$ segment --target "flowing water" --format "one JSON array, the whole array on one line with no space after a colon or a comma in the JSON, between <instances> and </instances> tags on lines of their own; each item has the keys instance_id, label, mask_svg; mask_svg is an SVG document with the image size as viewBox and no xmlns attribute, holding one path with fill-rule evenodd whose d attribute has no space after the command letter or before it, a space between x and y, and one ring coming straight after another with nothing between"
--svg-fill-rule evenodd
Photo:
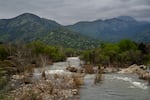
<instances>
[{"instance_id":1,"label":"flowing water","mask_svg":"<svg viewBox=\"0 0 150 100\"><path fill-rule=\"evenodd\" d=\"M80 92L80 100L150 100L150 88L145 81L139 80L136 75L132 74L107 74L103 75L103 80L100 84L96 85L93 84L95 75L86 75L84 78L84 80L85 84L81 87ZM40 71L42 70L51 71L58 73L62 72L65 70L66 66L70 65L76 67L80 67L80 64L81 62L78 57L69 57L66 62L62 62L54 63L53 65L45 67L44 69L35 69L35 76L40 76Z\"/></svg>"},{"instance_id":2,"label":"flowing water","mask_svg":"<svg viewBox=\"0 0 150 100\"><path fill-rule=\"evenodd\" d=\"M80 93L81 97L80 99L83 100L150 100L150 89L147 85L147 83L138 79L137 76L129 74L128 75L120 74L106 74L103 76L103 80L102 83L97 85L93 85L93 81L94 75L86 75L85 78L85 84L81 89Z\"/></svg>"},{"instance_id":3,"label":"flowing water","mask_svg":"<svg viewBox=\"0 0 150 100\"><path fill-rule=\"evenodd\" d=\"M79 57L68 57L66 61L64 62L59 62L55 63L52 65L47 66L42 68L35 68L34 71L33 76L34 80L37 80L41 78L42 71L45 71L49 73L60 73L64 72L68 73L64 70L66 70L66 67L70 65L70 66L75 67L80 67L80 64L84 62L80 61Z\"/></svg>"}]
</instances>

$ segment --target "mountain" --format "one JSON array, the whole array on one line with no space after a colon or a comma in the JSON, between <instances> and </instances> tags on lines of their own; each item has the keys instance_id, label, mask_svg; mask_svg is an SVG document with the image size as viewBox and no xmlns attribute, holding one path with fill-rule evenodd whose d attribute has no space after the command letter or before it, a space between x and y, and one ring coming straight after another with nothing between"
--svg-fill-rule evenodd
<instances>
[{"instance_id":1,"label":"mountain","mask_svg":"<svg viewBox=\"0 0 150 100\"><path fill-rule=\"evenodd\" d=\"M54 45L67 47L72 48L85 49L92 48L98 46L98 44L97 40L92 39L86 36L79 34L75 32L69 31L70 30L63 28L65 27L52 20L41 18L36 15L28 13L24 13L24 14L18 16L14 18L8 19L1 19L0 22L0 41L5 42L11 42L15 43L18 42L28 42L36 40L40 40L48 44Z\"/></svg>"},{"instance_id":2,"label":"mountain","mask_svg":"<svg viewBox=\"0 0 150 100\"><path fill-rule=\"evenodd\" d=\"M56 29L63 26L61 26L61 25L54 21L45 19L43 18L41 18L33 14L27 13L25 13L23 14L11 19L1 19L0 22L0 29L1 41L14 41L20 39L18 40L30 41L34 39L34 37L39 37L44 34L48 31Z\"/></svg>"},{"instance_id":3,"label":"mountain","mask_svg":"<svg viewBox=\"0 0 150 100\"><path fill-rule=\"evenodd\" d=\"M132 21L132 22L136 21L133 17L127 16L120 16L116 18L124 21Z\"/></svg>"},{"instance_id":4,"label":"mountain","mask_svg":"<svg viewBox=\"0 0 150 100\"><path fill-rule=\"evenodd\" d=\"M48 44L55 45L63 46L66 47L86 49L95 47L99 46L99 41L104 41L115 42L120 40L126 38L139 42L150 42L149 35L150 37L150 22L146 22L138 21L133 18L129 16L121 16L114 18L110 19L102 20L89 21L79 22L75 24L66 26L61 25L55 21L46 19L30 13L25 13L10 19L0 19L0 41L3 42L28 42L36 40L40 40Z\"/></svg>"},{"instance_id":5,"label":"mountain","mask_svg":"<svg viewBox=\"0 0 150 100\"><path fill-rule=\"evenodd\" d=\"M135 37L133 39L134 41L141 42L150 43L150 37L149 39L150 35L150 24L146 25L145 26L143 29L144 30L140 32L135 34Z\"/></svg>"},{"instance_id":6,"label":"mountain","mask_svg":"<svg viewBox=\"0 0 150 100\"><path fill-rule=\"evenodd\" d=\"M150 29L150 24L149 22L145 22L137 21L133 18L129 16L118 16L120 17L109 19L103 20L99 20L88 22L79 22L73 25L71 25L65 26L69 29L75 32L77 32L94 38L100 40L112 42L115 42L120 40L126 38L137 41L140 41L135 39L139 39L138 35L139 36L141 37L142 35L139 34L146 32L144 31Z\"/></svg>"}]
</instances>

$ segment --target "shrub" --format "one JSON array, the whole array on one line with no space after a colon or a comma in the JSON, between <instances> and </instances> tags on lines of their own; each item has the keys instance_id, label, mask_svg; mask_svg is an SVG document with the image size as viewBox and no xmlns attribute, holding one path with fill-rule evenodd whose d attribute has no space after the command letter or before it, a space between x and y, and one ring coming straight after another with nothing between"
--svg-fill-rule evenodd
<instances>
[{"instance_id":1,"label":"shrub","mask_svg":"<svg viewBox=\"0 0 150 100\"><path fill-rule=\"evenodd\" d=\"M85 65L83 66L85 70L85 73L92 74L94 73L94 70L92 65Z\"/></svg>"},{"instance_id":2,"label":"shrub","mask_svg":"<svg viewBox=\"0 0 150 100\"><path fill-rule=\"evenodd\" d=\"M3 45L0 45L0 60L1 60L5 59L8 55L8 53L6 49Z\"/></svg>"}]
</instances>

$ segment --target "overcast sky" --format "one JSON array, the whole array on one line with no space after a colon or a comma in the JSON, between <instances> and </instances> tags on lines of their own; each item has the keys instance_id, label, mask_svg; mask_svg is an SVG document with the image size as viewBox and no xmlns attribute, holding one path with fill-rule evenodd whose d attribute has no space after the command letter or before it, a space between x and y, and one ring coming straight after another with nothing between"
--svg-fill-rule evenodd
<instances>
[{"instance_id":1,"label":"overcast sky","mask_svg":"<svg viewBox=\"0 0 150 100\"><path fill-rule=\"evenodd\" d=\"M41 17L54 20L60 23L61 24L71 24L80 21L90 21L98 19L105 19L123 15L132 16L139 20L145 20L150 21L150 0L0 0L0 19L5 18L11 18L26 12L33 13Z\"/></svg>"}]
</instances>

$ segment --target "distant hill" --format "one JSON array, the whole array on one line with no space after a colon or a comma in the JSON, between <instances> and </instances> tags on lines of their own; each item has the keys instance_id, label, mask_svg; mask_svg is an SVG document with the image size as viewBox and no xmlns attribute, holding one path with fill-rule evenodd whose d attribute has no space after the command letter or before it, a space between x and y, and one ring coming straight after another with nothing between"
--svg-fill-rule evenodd
<instances>
[{"instance_id":1,"label":"distant hill","mask_svg":"<svg viewBox=\"0 0 150 100\"><path fill-rule=\"evenodd\" d=\"M112 42L115 42L125 38L127 38L135 41L150 42L148 38L148 40L144 37L145 35L146 34L150 36L150 34L148 30L150 29L150 24L149 22L145 22L137 21L133 18L129 16L118 16L120 17L109 19L103 20L99 20L88 22L79 22L73 25L65 26L69 29L75 32L79 32L80 33L97 39L100 40ZM143 39L144 38L146 39Z\"/></svg>"},{"instance_id":2,"label":"distant hill","mask_svg":"<svg viewBox=\"0 0 150 100\"><path fill-rule=\"evenodd\" d=\"M135 34L135 35L136 36L131 39L138 42L141 42L150 43L150 24L146 25L145 25L142 31Z\"/></svg>"}]
</instances>

